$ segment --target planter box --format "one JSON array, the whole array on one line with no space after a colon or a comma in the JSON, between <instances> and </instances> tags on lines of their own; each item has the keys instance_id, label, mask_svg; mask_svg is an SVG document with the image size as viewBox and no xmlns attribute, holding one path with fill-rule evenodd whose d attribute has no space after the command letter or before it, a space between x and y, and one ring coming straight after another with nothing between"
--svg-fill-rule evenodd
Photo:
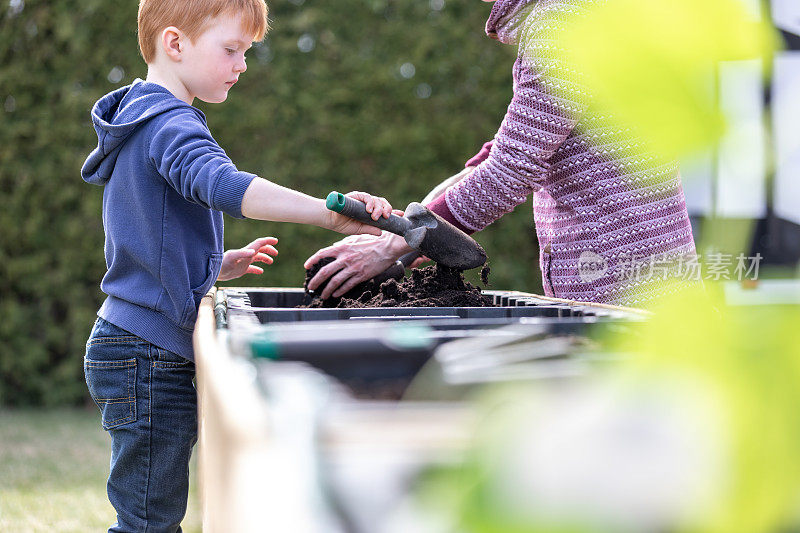
<instances>
[{"instance_id":1,"label":"planter box","mask_svg":"<svg viewBox=\"0 0 800 533\"><path fill-rule=\"evenodd\" d=\"M324 320L370 319L375 320L426 320L440 318L479 319L512 319L532 317L595 317L620 318L628 315L627 311L583 304L573 305L543 298L536 295L514 291L482 291L493 298L495 307L406 307L300 309L296 307L310 303L310 298L300 289L251 288L235 289L221 289L230 316L252 313L258 323L290 322Z\"/></svg>"},{"instance_id":2,"label":"planter box","mask_svg":"<svg viewBox=\"0 0 800 533\"><path fill-rule=\"evenodd\" d=\"M644 315L632 310L562 301L511 291L485 291L495 299L494 308L294 309L305 300L301 289L226 288L212 291L202 302L194 335L200 410L200 477L204 532L291 531L295 533L384 532L420 473L429 467L460 460L476 430L476 412L463 392L493 381L534 380L541 386L559 386L562 380L584 376L593 363L574 356L575 340L598 324L622 327ZM407 515L402 531L421 531L425 528ZM396 401L410 386L410 400Z\"/></svg>"}]
</instances>

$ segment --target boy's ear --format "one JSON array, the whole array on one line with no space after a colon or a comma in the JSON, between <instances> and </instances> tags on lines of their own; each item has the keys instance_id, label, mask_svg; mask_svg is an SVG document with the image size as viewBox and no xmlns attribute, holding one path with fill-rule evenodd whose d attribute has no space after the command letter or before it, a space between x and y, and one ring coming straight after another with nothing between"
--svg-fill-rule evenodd
<instances>
[{"instance_id":1,"label":"boy's ear","mask_svg":"<svg viewBox=\"0 0 800 533\"><path fill-rule=\"evenodd\" d=\"M183 50L184 34L177 28L173 26L163 29L161 36L161 45L167 56L175 61L179 61Z\"/></svg>"}]
</instances>

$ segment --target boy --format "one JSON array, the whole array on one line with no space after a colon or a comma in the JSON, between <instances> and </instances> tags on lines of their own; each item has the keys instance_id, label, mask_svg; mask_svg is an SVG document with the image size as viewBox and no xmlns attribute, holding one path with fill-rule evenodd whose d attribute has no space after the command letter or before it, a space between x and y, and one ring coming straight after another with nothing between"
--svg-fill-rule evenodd
<instances>
[{"instance_id":1,"label":"boy","mask_svg":"<svg viewBox=\"0 0 800 533\"><path fill-rule=\"evenodd\" d=\"M191 338L199 301L214 282L262 270L252 265L255 260L271 263L276 239L263 237L241 250L223 253L223 211L234 217L313 224L341 232L381 234L379 230L326 210L323 201L277 185L237 169L209 133L203 114L191 105L195 98L208 102L222 102L246 66L244 54L254 40L262 39L267 29L267 8L263 0L140 0L138 20L140 50L148 67L147 79L109 93L94 105L92 116L99 142L82 167L82 176L87 182L104 186L103 209L107 271L100 286L107 296L86 346L85 373L90 394L101 409L103 426L113 438L108 493L118 519L109 531L179 531L188 495L188 463L196 437L196 394L193 386L194 368ZM363 193L350 193L366 203L375 220L392 212L386 201Z\"/></svg>"}]
</instances>

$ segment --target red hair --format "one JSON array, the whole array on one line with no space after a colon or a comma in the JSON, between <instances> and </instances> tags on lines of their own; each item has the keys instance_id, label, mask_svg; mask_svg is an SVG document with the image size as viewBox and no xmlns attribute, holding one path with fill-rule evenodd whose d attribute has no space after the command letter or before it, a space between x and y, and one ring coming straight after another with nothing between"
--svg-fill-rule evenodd
<instances>
[{"instance_id":1,"label":"red hair","mask_svg":"<svg viewBox=\"0 0 800 533\"><path fill-rule=\"evenodd\" d=\"M138 40L141 53L146 63L150 63L155 59L157 39L163 29L169 26L176 26L192 40L202 34L209 20L221 15L236 14L242 16L243 29L254 36L253 41L261 41L268 30L268 9L264 0L140 0L138 15Z\"/></svg>"}]
</instances>

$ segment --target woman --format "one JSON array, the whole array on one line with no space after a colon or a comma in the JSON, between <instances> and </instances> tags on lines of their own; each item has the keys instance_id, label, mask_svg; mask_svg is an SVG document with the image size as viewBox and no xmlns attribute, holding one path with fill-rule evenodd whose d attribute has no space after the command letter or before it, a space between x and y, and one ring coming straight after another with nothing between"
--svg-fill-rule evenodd
<instances>
[{"instance_id":1,"label":"woman","mask_svg":"<svg viewBox=\"0 0 800 533\"><path fill-rule=\"evenodd\" d=\"M533 211L540 248L540 266L545 294L572 300L640 306L678 289L687 264L695 258L695 248L676 161L662 160L628 129L617 126L611 116L600 108L565 63L552 32L568 23L570 17L582 14L593 0L496 0L487 23L486 34L508 45L519 45L519 53L513 68L514 95L496 136L467 165L467 170L441 183L424 201L432 211L469 233L479 231L533 195ZM385 233L380 238L350 237L311 256L305 264L307 269L326 256L336 260L322 268L307 286L313 290L330 277L321 297L340 296L360 282L373 277L410 250L401 237Z\"/></svg>"}]
</instances>

